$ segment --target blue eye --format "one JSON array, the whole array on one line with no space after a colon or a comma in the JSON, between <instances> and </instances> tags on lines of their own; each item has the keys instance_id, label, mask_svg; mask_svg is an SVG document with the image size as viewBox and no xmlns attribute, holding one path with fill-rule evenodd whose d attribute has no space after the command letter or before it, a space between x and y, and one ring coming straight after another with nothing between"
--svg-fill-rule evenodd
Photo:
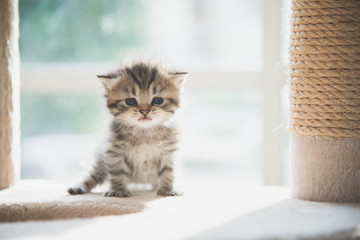
<instances>
[{"instance_id":1,"label":"blue eye","mask_svg":"<svg viewBox=\"0 0 360 240\"><path fill-rule=\"evenodd\" d=\"M164 99L160 97L157 97L153 98L153 99L152 103L157 105L161 105L164 101Z\"/></svg>"},{"instance_id":2,"label":"blue eye","mask_svg":"<svg viewBox=\"0 0 360 240\"><path fill-rule=\"evenodd\" d=\"M137 104L137 102L135 98L127 98L126 100L125 98L125 103L130 106L133 106Z\"/></svg>"}]
</instances>

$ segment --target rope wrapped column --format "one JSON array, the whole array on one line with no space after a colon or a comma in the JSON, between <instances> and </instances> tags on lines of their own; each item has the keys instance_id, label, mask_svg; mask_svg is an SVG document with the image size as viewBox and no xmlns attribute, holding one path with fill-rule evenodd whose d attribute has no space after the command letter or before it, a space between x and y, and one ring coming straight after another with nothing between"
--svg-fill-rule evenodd
<instances>
[{"instance_id":1,"label":"rope wrapped column","mask_svg":"<svg viewBox=\"0 0 360 240\"><path fill-rule=\"evenodd\" d=\"M14 183L15 179L19 178L20 172L19 168L20 150L20 93L19 70L19 51L18 47L19 31L18 0L2 0L0 3L0 190L7 188Z\"/></svg>"},{"instance_id":2,"label":"rope wrapped column","mask_svg":"<svg viewBox=\"0 0 360 240\"><path fill-rule=\"evenodd\" d=\"M292 194L294 198L318 201L360 202L360 1L348 0L292 0L292 28L290 54L291 69L290 76L290 118L292 173Z\"/></svg>"}]
</instances>

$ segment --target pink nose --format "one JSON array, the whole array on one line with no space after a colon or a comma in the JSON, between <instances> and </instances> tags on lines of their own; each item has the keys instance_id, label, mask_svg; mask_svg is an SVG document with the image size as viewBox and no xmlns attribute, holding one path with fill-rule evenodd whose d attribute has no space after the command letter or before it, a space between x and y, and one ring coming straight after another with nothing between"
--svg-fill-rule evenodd
<instances>
[{"instance_id":1,"label":"pink nose","mask_svg":"<svg viewBox=\"0 0 360 240\"><path fill-rule=\"evenodd\" d=\"M145 117L150 111L150 109L140 109L139 112L142 113Z\"/></svg>"}]
</instances>

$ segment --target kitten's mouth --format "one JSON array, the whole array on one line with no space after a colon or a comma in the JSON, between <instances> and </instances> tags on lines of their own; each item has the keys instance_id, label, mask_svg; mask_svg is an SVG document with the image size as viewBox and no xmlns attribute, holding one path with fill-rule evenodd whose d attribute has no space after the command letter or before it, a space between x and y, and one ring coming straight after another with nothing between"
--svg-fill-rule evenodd
<instances>
[{"instance_id":1,"label":"kitten's mouth","mask_svg":"<svg viewBox=\"0 0 360 240\"><path fill-rule=\"evenodd\" d=\"M152 119L148 117L141 117L143 118L139 118L138 121L142 121L146 122L147 121L151 121Z\"/></svg>"}]
</instances>

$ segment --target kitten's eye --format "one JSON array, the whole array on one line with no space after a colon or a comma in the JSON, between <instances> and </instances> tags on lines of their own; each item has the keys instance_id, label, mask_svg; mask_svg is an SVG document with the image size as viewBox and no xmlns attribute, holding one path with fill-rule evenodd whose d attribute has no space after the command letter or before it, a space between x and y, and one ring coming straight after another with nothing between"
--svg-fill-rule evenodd
<instances>
[{"instance_id":1,"label":"kitten's eye","mask_svg":"<svg viewBox=\"0 0 360 240\"><path fill-rule=\"evenodd\" d=\"M126 100L125 98L125 103L130 106L133 106L137 104L137 102L135 98L127 98Z\"/></svg>"},{"instance_id":2,"label":"kitten's eye","mask_svg":"<svg viewBox=\"0 0 360 240\"><path fill-rule=\"evenodd\" d=\"M164 99L160 97L157 97L153 98L153 99L152 103L157 105L161 105L164 101Z\"/></svg>"}]
</instances>

